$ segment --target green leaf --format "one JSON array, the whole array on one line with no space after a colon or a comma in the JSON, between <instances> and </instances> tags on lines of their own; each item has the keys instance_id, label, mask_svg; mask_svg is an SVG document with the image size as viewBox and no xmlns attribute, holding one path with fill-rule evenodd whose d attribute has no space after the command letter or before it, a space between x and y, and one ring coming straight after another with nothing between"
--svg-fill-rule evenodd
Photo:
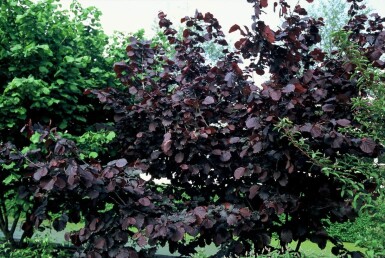
<instances>
[{"instance_id":1,"label":"green leaf","mask_svg":"<svg viewBox=\"0 0 385 258\"><path fill-rule=\"evenodd\" d=\"M21 151L22 154L26 154L29 150L30 152L30 147L23 147L23 149Z\"/></svg>"},{"instance_id":2,"label":"green leaf","mask_svg":"<svg viewBox=\"0 0 385 258\"><path fill-rule=\"evenodd\" d=\"M60 101L56 99L50 98L47 103L47 106L53 106L51 105L56 104L60 103Z\"/></svg>"},{"instance_id":3,"label":"green leaf","mask_svg":"<svg viewBox=\"0 0 385 258\"><path fill-rule=\"evenodd\" d=\"M86 118L79 116L74 116L75 119L82 122L87 122Z\"/></svg>"},{"instance_id":4,"label":"green leaf","mask_svg":"<svg viewBox=\"0 0 385 258\"><path fill-rule=\"evenodd\" d=\"M51 50L50 49L49 45L45 44L41 45L38 45L37 48L39 48L43 50L44 50L45 54L49 55L47 56L52 56L53 54Z\"/></svg>"},{"instance_id":5,"label":"green leaf","mask_svg":"<svg viewBox=\"0 0 385 258\"><path fill-rule=\"evenodd\" d=\"M42 90L43 94L48 95L50 94L50 92L49 88L45 87L43 87Z\"/></svg>"},{"instance_id":6,"label":"green leaf","mask_svg":"<svg viewBox=\"0 0 385 258\"><path fill-rule=\"evenodd\" d=\"M13 182L18 180L21 176L14 173L11 173L10 175L3 180L4 185L8 185Z\"/></svg>"},{"instance_id":7,"label":"green leaf","mask_svg":"<svg viewBox=\"0 0 385 258\"><path fill-rule=\"evenodd\" d=\"M15 162L11 162L11 163L7 165L8 164L1 164L4 169L9 170L14 168L15 164Z\"/></svg>"},{"instance_id":8,"label":"green leaf","mask_svg":"<svg viewBox=\"0 0 385 258\"><path fill-rule=\"evenodd\" d=\"M40 141L40 137L41 135L37 132L36 132L30 137L30 141L35 144L39 143Z\"/></svg>"},{"instance_id":9,"label":"green leaf","mask_svg":"<svg viewBox=\"0 0 385 258\"><path fill-rule=\"evenodd\" d=\"M34 102L30 107L31 108L40 108L41 106L42 105L38 102Z\"/></svg>"},{"instance_id":10,"label":"green leaf","mask_svg":"<svg viewBox=\"0 0 385 258\"><path fill-rule=\"evenodd\" d=\"M54 77L56 77L60 75L63 71L63 68L62 70L59 66L59 68L55 74L54 73Z\"/></svg>"},{"instance_id":11,"label":"green leaf","mask_svg":"<svg viewBox=\"0 0 385 258\"><path fill-rule=\"evenodd\" d=\"M91 73L98 73L103 72L100 68L96 67L97 68L92 68L91 71Z\"/></svg>"},{"instance_id":12,"label":"green leaf","mask_svg":"<svg viewBox=\"0 0 385 258\"><path fill-rule=\"evenodd\" d=\"M112 203L106 203L105 206L106 207L102 210L98 210L98 212L104 213L113 209L114 208L114 204Z\"/></svg>"},{"instance_id":13,"label":"green leaf","mask_svg":"<svg viewBox=\"0 0 385 258\"><path fill-rule=\"evenodd\" d=\"M76 60L71 56L65 56L64 59L67 63L72 63Z\"/></svg>"},{"instance_id":14,"label":"green leaf","mask_svg":"<svg viewBox=\"0 0 385 258\"><path fill-rule=\"evenodd\" d=\"M40 72L43 73L47 74L49 71L45 66L40 66L39 69Z\"/></svg>"},{"instance_id":15,"label":"green leaf","mask_svg":"<svg viewBox=\"0 0 385 258\"><path fill-rule=\"evenodd\" d=\"M109 142L113 140L116 136L116 133L112 131L108 133L106 137L107 142Z\"/></svg>"},{"instance_id":16,"label":"green leaf","mask_svg":"<svg viewBox=\"0 0 385 258\"><path fill-rule=\"evenodd\" d=\"M79 89L77 84L69 84L68 87L71 91L71 92L76 93L81 93L81 91Z\"/></svg>"},{"instance_id":17,"label":"green leaf","mask_svg":"<svg viewBox=\"0 0 385 258\"><path fill-rule=\"evenodd\" d=\"M94 152L90 152L88 156L90 157L88 158L97 158L98 157L98 153Z\"/></svg>"},{"instance_id":18,"label":"green leaf","mask_svg":"<svg viewBox=\"0 0 385 258\"><path fill-rule=\"evenodd\" d=\"M68 124L67 120L61 120L63 121L59 124L59 128L61 129L63 129L67 128Z\"/></svg>"},{"instance_id":19,"label":"green leaf","mask_svg":"<svg viewBox=\"0 0 385 258\"><path fill-rule=\"evenodd\" d=\"M23 49L23 46L19 44L14 45L13 48L12 46L10 50L13 52L15 52L19 50Z\"/></svg>"}]
</instances>

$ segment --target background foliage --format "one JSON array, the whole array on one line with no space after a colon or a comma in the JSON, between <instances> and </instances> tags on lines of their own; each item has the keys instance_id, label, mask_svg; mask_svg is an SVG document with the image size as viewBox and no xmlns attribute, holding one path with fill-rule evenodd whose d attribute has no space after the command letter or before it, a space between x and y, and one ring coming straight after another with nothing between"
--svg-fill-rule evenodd
<instances>
[{"instance_id":1,"label":"background foliage","mask_svg":"<svg viewBox=\"0 0 385 258\"><path fill-rule=\"evenodd\" d=\"M0 130L2 139L19 140L17 132L30 120L53 126L74 133L84 132L84 128L88 127L96 122L104 122L106 118L93 100L83 94L84 90L115 85L114 78L111 68L114 61L105 57L105 48L108 42L108 37L104 34L99 21L100 11L92 7L82 8L78 2L73 2L69 11L64 11L58 8L59 2L53 0L34 3L27 0L23 1L1 0L0 29L1 36L0 47L0 101L1 105Z\"/></svg>"},{"instance_id":2,"label":"background foliage","mask_svg":"<svg viewBox=\"0 0 385 258\"><path fill-rule=\"evenodd\" d=\"M94 8L83 8L75 0L68 11L60 10L60 2L52 0L35 2L27 1L0 0L0 142L13 141L24 154L35 151L43 146L38 144L42 133L32 124L39 123L49 126L46 128L57 128L65 133L66 137L75 140L82 149L79 157L95 158L100 154L107 153L104 144L113 138L113 132L108 131L107 123L112 120L112 116L100 106L95 98L83 94L85 90L119 85L111 68L119 56L109 48L107 35L103 32L99 20L101 12ZM25 220L30 213L34 202L32 195L20 197L19 192L28 182L24 177L23 170L13 161L5 165L1 159L0 218L1 229L7 240L11 241L11 246L17 246L12 237L19 221ZM22 236L21 242L33 233L30 231ZM98 133L99 128L106 131Z\"/></svg>"}]
</instances>

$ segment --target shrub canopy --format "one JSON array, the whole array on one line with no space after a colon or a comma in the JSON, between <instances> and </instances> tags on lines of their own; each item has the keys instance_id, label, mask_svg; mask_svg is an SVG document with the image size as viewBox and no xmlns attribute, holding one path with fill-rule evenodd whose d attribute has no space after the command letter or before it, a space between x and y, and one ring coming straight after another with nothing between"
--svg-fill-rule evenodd
<instances>
[{"instance_id":1,"label":"shrub canopy","mask_svg":"<svg viewBox=\"0 0 385 258\"><path fill-rule=\"evenodd\" d=\"M86 91L97 96L102 103L114 110L116 139L111 146L118 154L118 159L103 163L92 160L86 162L78 157L74 142L58 137L54 132L38 131L46 141L48 160L43 160L39 153L15 154L15 148L10 144L3 145L1 153L5 163L14 160L29 163L29 168L23 168L28 183L19 188L20 196L34 196L35 208L23 226L27 230L40 225L52 212L62 214L54 219L53 226L56 230L63 230L67 222L85 221L84 229L66 234L66 238L91 257L139 257L154 254L157 244L168 245L171 251L191 256L196 247L213 243L220 248L217 257L274 251L270 239L276 235L280 241L279 253L287 251L287 243L298 241L297 252L302 242L309 239L323 249L329 239L334 243L334 254L348 254L341 243L326 234L324 218L340 222L355 218L357 209L371 200L372 193L378 193L379 175L373 161L382 148L372 131L355 117L361 110L354 105L356 99L365 99L371 90L359 80L368 75L362 66L383 70L384 64L379 58L383 52L383 19L376 14L369 19L364 15L354 16L360 6L353 0L349 13L351 18L345 29L351 33L341 33L335 36L342 48L329 57L314 45L320 41L319 28L324 23L306 16L306 10L299 5L293 6L289 14L287 1L273 4L285 20L282 27L275 31L259 18L262 9L268 6L268 1L249 0L256 12L251 26L232 25L230 32L239 32L242 36L235 44L236 52L225 51L227 55L215 64L206 63L200 43L210 41L223 46L227 45L220 25L211 13L199 13L181 20L186 25L182 39L177 38L171 22L163 12L158 13L159 24L176 52L171 59L161 45L132 38L126 49L128 61L115 63L113 70L127 89L110 88ZM268 69L270 80L257 86L252 79L252 73L263 74ZM159 187L152 182L157 178L168 178L172 185ZM139 177L140 172L150 174L152 178L147 182ZM240 59L250 60L250 66L241 67ZM185 234L192 236L187 242ZM360 257L358 252L349 253ZM136 243L141 251L134 248Z\"/></svg>"}]
</instances>

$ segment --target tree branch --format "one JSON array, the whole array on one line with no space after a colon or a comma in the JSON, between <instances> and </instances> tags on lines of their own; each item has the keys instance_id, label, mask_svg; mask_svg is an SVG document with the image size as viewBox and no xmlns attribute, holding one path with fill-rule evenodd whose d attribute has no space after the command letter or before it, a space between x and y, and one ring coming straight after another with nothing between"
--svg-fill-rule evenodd
<instances>
[{"instance_id":1,"label":"tree branch","mask_svg":"<svg viewBox=\"0 0 385 258\"><path fill-rule=\"evenodd\" d=\"M302 243L303 242L299 239L297 244L296 247L295 252L297 252L298 254L301 245Z\"/></svg>"},{"instance_id":2,"label":"tree branch","mask_svg":"<svg viewBox=\"0 0 385 258\"><path fill-rule=\"evenodd\" d=\"M12 224L12 226L10 230L10 233L13 235L15 231L17 224L20 218L21 212L22 212L20 208L19 207L15 213L16 215Z\"/></svg>"},{"instance_id":3,"label":"tree branch","mask_svg":"<svg viewBox=\"0 0 385 258\"><path fill-rule=\"evenodd\" d=\"M1 231L5 232L6 228L7 230L8 225L5 224L4 215L2 207L2 205L0 205L0 227ZM4 202L3 201L2 197L1 199L0 197L0 203Z\"/></svg>"},{"instance_id":4,"label":"tree branch","mask_svg":"<svg viewBox=\"0 0 385 258\"><path fill-rule=\"evenodd\" d=\"M7 227L8 227L8 217L7 210L4 199L1 196L0 201L0 209L2 214L1 215L3 216L1 216L3 220L4 225Z\"/></svg>"}]
</instances>

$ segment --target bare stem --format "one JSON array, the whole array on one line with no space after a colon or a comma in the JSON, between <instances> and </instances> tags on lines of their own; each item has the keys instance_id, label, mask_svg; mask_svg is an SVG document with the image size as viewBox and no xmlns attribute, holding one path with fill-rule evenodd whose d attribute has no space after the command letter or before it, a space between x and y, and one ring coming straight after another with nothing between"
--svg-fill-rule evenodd
<instances>
[{"instance_id":1,"label":"bare stem","mask_svg":"<svg viewBox=\"0 0 385 258\"><path fill-rule=\"evenodd\" d=\"M20 208L18 208L16 212L16 215L12 224L12 226L10 232L13 235L15 231L17 224L20 218L21 212L22 212Z\"/></svg>"}]
</instances>

